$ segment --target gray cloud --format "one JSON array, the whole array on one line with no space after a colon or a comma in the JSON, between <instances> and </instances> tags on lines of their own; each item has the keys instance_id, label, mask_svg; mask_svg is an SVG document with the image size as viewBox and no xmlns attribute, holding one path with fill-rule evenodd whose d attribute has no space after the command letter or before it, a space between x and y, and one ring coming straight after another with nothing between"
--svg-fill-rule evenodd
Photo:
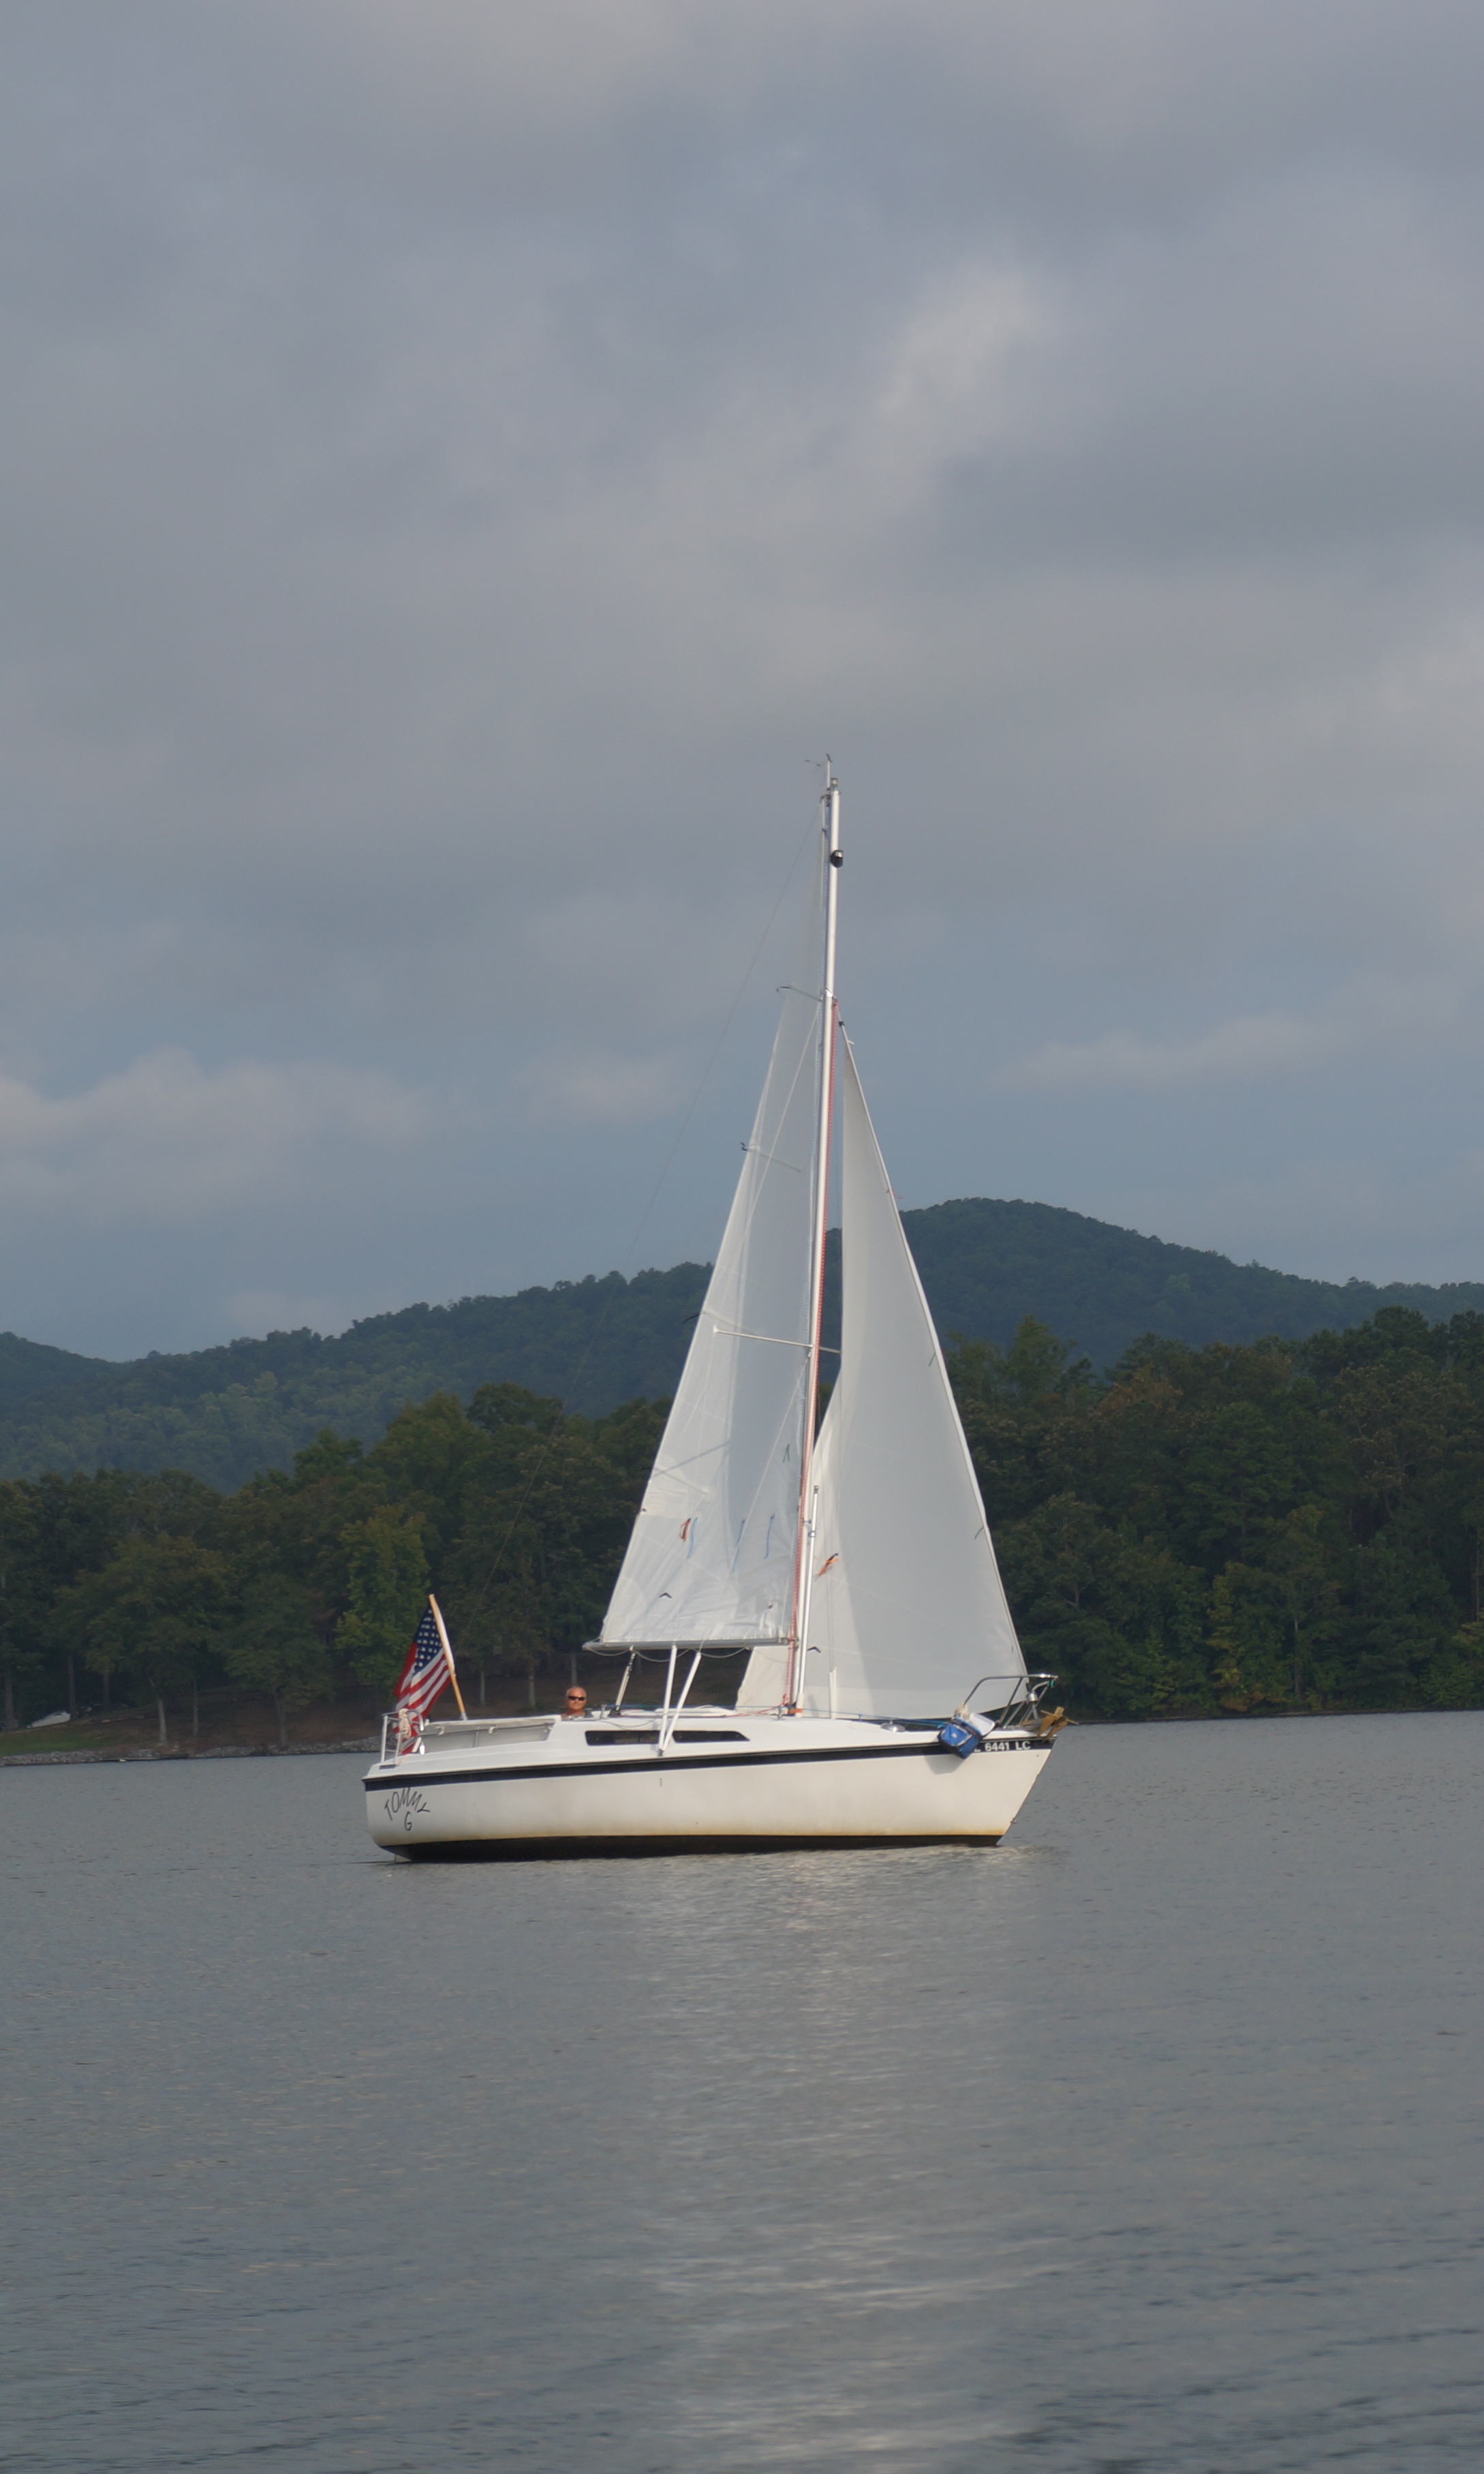
<instances>
[{"instance_id":1,"label":"gray cloud","mask_svg":"<svg viewBox=\"0 0 1484 2474\"><path fill-rule=\"evenodd\" d=\"M319 1317L609 1265L707 1249L765 1030L772 951L764 950L670 1179L653 1186L808 823L812 759L830 745L848 784L845 991L902 1196L1024 1191L1342 1275L1478 1273L1471 1210L1484 698L1483 190L1474 124L1484 24L1454 5L1003 5L563 0L539 12L452 0L227 0L215 9L51 0L12 10L0 34L0 352L3 1092L4 1322L92 1347L188 1345L297 1298ZM227 1178L251 1092L251 1201ZM155 1225L119 1217L125 1154Z\"/></svg>"}]
</instances>

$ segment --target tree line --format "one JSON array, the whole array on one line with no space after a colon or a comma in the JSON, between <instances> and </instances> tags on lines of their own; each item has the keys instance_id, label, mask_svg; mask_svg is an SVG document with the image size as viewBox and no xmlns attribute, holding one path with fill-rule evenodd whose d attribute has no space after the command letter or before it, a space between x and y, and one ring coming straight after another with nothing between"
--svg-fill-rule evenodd
<instances>
[{"instance_id":1,"label":"tree line","mask_svg":"<svg viewBox=\"0 0 1484 2474\"><path fill-rule=\"evenodd\" d=\"M1345 1332L1198 1348L1151 1335L1101 1378L1031 1317L1007 1346L960 1341L949 1363L1028 1663L1054 1670L1075 1713L1106 1717L1484 1706L1484 1315L1464 1312L1444 1324L1394 1307ZM187 1712L202 1690L227 1683L269 1695L283 1732L293 1711L348 1684L389 1693L428 1587L439 1591L464 1669L537 1681L596 1633L657 1445L666 1403L641 1399L592 1419L509 1382L404 1408L371 1450L330 1431L229 1494L182 1472L56 1474L0 1482L0 1666L8 1728L51 1707L108 1701Z\"/></svg>"},{"instance_id":2,"label":"tree line","mask_svg":"<svg viewBox=\"0 0 1484 2474\"><path fill-rule=\"evenodd\" d=\"M1041 1327L1027 1321L1005 1353L969 1345L956 1352L955 1382L1028 1661L1056 1671L1079 1712L1116 1718L1266 1710L1390 1710L1484 1705L1481 1563L1484 1559L1484 1316L1470 1310L1440 1325L1393 1306L1355 1327L1304 1340L1193 1348L1155 1336L1137 1344L1100 1383Z\"/></svg>"},{"instance_id":3,"label":"tree line","mask_svg":"<svg viewBox=\"0 0 1484 2474\"><path fill-rule=\"evenodd\" d=\"M447 1393L403 1410L371 1451L328 1430L296 1455L292 1471L266 1470L229 1495L186 1473L107 1470L0 1482L0 1669L6 1728L52 1707L154 1705L163 1740L169 1709L197 1710L201 1690L228 1682L271 1698L283 1740L291 1713L349 1682L389 1697L429 1588L437 1589L465 1667L536 1678L543 1661L595 1635L658 1443L665 1404L639 1400L591 1420L513 1384L481 1388L467 1408Z\"/></svg>"}]
</instances>

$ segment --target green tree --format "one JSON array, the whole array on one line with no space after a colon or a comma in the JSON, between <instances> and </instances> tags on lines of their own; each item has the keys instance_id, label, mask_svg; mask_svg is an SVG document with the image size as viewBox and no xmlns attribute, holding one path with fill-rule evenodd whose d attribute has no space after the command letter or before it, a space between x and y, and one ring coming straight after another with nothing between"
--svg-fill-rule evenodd
<instances>
[{"instance_id":1,"label":"green tree","mask_svg":"<svg viewBox=\"0 0 1484 2474\"><path fill-rule=\"evenodd\" d=\"M263 1472L230 1500L224 1531L234 1564L248 1573L274 1566L299 1583L308 1593L317 1626L323 1637L332 1638L348 1603L350 1584L346 1538L360 1522L389 1509L385 1483L370 1467L358 1442L323 1432L297 1456L292 1473Z\"/></svg>"},{"instance_id":2,"label":"green tree","mask_svg":"<svg viewBox=\"0 0 1484 2474\"><path fill-rule=\"evenodd\" d=\"M1284 1669L1282 1637L1273 1592L1264 1575L1234 1560L1216 1576L1211 1589L1209 1641L1212 1683L1220 1708L1236 1714L1259 1708L1283 1706L1288 1697L1288 1677Z\"/></svg>"},{"instance_id":3,"label":"green tree","mask_svg":"<svg viewBox=\"0 0 1484 2474\"><path fill-rule=\"evenodd\" d=\"M80 1644L91 1669L106 1678L122 1671L156 1703L160 1745L168 1743L166 1700L195 1677L202 1657L220 1631L227 1598L227 1573L222 1555L180 1537L136 1535L125 1539L103 1570L84 1575L60 1596L58 1616L67 1636Z\"/></svg>"},{"instance_id":4,"label":"green tree","mask_svg":"<svg viewBox=\"0 0 1484 2474\"><path fill-rule=\"evenodd\" d=\"M1423 1698L1431 1707L1448 1709L1472 1709L1484 1706L1484 1621L1475 1621L1459 1629L1447 1643L1440 1643L1424 1662L1421 1681Z\"/></svg>"},{"instance_id":5,"label":"green tree","mask_svg":"<svg viewBox=\"0 0 1484 2474\"><path fill-rule=\"evenodd\" d=\"M1099 1584L1116 1545L1116 1536L1100 1518L1095 1508L1070 1493L1061 1493L1002 1532L999 1543L1000 1566L1030 1666L1058 1673L1072 1694L1083 1688L1089 1665L1112 1646L1112 1631L1099 1608Z\"/></svg>"},{"instance_id":6,"label":"green tree","mask_svg":"<svg viewBox=\"0 0 1484 2474\"><path fill-rule=\"evenodd\" d=\"M1112 1716L1132 1718L1170 1714L1200 1708L1208 1696L1202 1635L1206 1594L1202 1574L1185 1564L1157 1540L1140 1538L1126 1527L1120 1534L1100 1582L1099 1605L1110 1633L1107 1644L1088 1660L1087 1678L1095 1705Z\"/></svg>"},{"instance_id":7,"label":"green tree","mask_svg":"<svg viewBox=\"0 0 1484 2474\"><path fill-rule=\"evenodd\" d=\"M129 1482L117 1470L104 1469L92 1475L49 1473L22 1490L28 1498L34 1535L27 1581L16 1575L16 1584L29 1597L32 1636L43 1643L59 1687L57 1696L76 1714L80 1705L76 1680L80 1646L57 1614L59 1597L84 1573L100 1568L111 1556L120 1533L121 1511ZM108 1679L104 1677L105 1707L108 1700Z\"/></svg>"},{"instance_id":8,"label":"green tree","mask_svg":"<svg viewBox=\"0 0 1484 2474\"><path fill-rule=\"evenodd\" d=\"M1348 1699L1358 1708L1400 1709L1418 1706L1424 1677L1458 1633L1458 1610L1444 1574L1425 1540L1410 1524L1393 1523L1352 1556L1352 1601L1348 1620Z\"/></svg>"},{"instance_id":9,"label":"green tree","mask_svg":"<svg viewBox=\"0 0 1484 2474\"><path fill-rule=\"evenodd\" d=\"M232 1680L269 1694L275 1710L280 1747L288 1742L288 1714L328 1692L332 1679L330 1657L314 1624L310 1599L302 1586L284 1573L270 1569L253 1576L242 1590L239 1614L224 1639L225 1663Z\"/></svg>"},{"instance_id":10,"label":"green tree","mask_svg":"<svg viewBox=\"0 0 1484 2474\"><path fill-rule=\"evenodd\" d=\"M348 1600L338 1628L337 1642L360 1680L371 1686L385 1698L391 1695L418 1624L428 1590L427 1564L419 1526L390 1508L347 1527L343 1537L348 1574Z\"/></svg>"},{"instance_id":11,"label":"green tree","mask_svg":"<svg viewBox=\"0 0 1484 2474\"><path fill-rule=\"evenodd\" d=\"M425 1552L434 1571L462 1527L471 1491L487 1480L492 1446L480 1419L466 1413L456 1396L443 1392L400 1412L367 1460L367 1471L373 1481L382 1485L405 1516L417 1516L421 1520Z\"/></svg>"},{"instance_id":12,"label":"green tree","mask_svg":"<svg viewBox=\"0 0 1484 2474\"><path fill-rule=\"evenodd\" d=\"M1264 1524L1293 1499L1295 1474L1282 1418L1275 1417L1271 1405L1233 1399L1198 1418L1182 1474L1182 1491L1187 1510L1186 1521L1200 1546L1228 1559L1246 1560Z\"/></svg>"},{"instance_id":13,"label":"green tree","mask_svg":"<svg viewBox=\"0 0 1484 2474\"><path fill-rule=\"evenodd\" d=\"M1313 1680L1313 1654L1339 1593L1334 1553L1323 1535L1324 1510L1317 1502L1300 1504L1276 1525L1263 1547L1263 1566L1285 1627L1291 1661L1291 1698L1296 1709L1304 1706Z\"/></svg>"},{"instance_id":14,"label":"green tree","mask_svg":"<svg viewBox=\"0 0 1484 2474\"><path fill-rule=\"evenodd\" d=\"M3 1728L9 1734L17 1728L17 1686L33 1681L42 1666L36 1615L34 1583L37 1527L32 1491L14 1483L0 1483L0 1680L3 1684Z\"/></svg>"}]
</instances>

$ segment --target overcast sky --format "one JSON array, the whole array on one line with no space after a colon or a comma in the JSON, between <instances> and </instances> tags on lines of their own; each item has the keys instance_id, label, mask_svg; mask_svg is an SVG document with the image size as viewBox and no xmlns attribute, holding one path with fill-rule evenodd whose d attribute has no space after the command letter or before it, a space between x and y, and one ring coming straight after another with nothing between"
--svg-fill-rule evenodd
<instances>
[{"instance_id":1,"label":"overcast sky","mask_svg":"<svg viewBox=\"0 0 1484 2474\"><path fill-rule=\"evenodd\" d=\"M900 1201L1020 1195L1309 1274L1484 1277L1484 12L1446 0L11 0L0 19L0 1326L112 1356L711 1252L751 1111L825 750L845 785L841 990Z\"/></svg>"}]
</instances>

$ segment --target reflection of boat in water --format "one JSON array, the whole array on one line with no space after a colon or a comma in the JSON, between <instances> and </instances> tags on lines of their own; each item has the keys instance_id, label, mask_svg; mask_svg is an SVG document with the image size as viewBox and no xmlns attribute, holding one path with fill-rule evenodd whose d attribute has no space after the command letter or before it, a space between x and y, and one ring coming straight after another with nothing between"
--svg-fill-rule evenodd
<instances>
[{"instance_id":1,"label":"reflection of boat in water","mask_svg":"<svg viewBox=\"0 0 1484 2474\"><path fill-rule=\"evenodd\" d=\"M1047 1677L1028 1677L1001 1586L979 1491L928 1309L906 1243L833 994L840 792L828 776L804 963L790 986L731 1211L656 1463L597 1644L624 1664L612 1704L586 1715L432 1722L400 1753L391 1741L365 1780L371 1837L407 1854L659 1852L688 1848L1000 1839L1047 1757L1057 1719L1039 1714ZM838 1379L816 1435L829 1151L839 1099L843 1314ZM738 1661L734 1706L697 1706L689 1699L703 1656ZM658 1707L635 1707L629 1689L652 1661L664 1677Z\"/></svg>"}]
</instances>

